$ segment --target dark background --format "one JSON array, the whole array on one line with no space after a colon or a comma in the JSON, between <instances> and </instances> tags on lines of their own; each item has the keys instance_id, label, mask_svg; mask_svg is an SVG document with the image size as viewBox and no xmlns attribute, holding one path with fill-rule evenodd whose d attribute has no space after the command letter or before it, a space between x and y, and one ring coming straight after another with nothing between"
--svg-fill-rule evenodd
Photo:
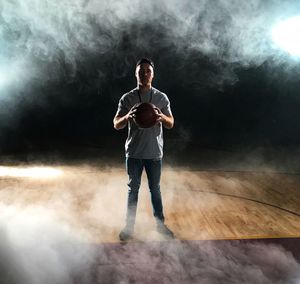
<instances>
[{"instance_id":1,"label":"dark background","mask_svg":"<svg viewBox=\"0 0 300 284\"><path fill-rule=\"evenodd\" d=\"M141 57L151 57L156 65L153 86L166 93L169 97L175 120L175 129L165 131L166 147L170 153L195 151L198 147L222 149L249 147L297 146L300 141L300 121L298 117L300 106L299 90L300 82L300 61L274 45L270 34L273 26L278 21L300 13L300 5L295 1L167 1L164 5L154 0L152 4L125 1L110 5L105 1L73 1L79 6L73 6L64 1L53 4L46 1L37 8L32 4L4 1L0 7L0 29L2 74L13 78L0 86L0 150L3 154L69 150L76 152L78 148L94 148L113 153L122 151L127 129L119 131L113 129L112 121L120 96L136 86L134 71L136 61Z\"/></svg>"}]
</instances>

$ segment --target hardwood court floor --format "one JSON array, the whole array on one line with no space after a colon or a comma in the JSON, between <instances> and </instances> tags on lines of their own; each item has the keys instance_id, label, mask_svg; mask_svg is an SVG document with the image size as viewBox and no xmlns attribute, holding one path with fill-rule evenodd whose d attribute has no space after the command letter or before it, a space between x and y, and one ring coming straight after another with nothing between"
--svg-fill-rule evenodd
<instances>
[{"instance_id":1,"label":"hardwood court floor","mask_svg":"<svg viewBox=\"0 0 300 284\"><path fill-rule=\"evenodd\" d=\"M267 238L300 237L300 175L257 171L207 171L183 168L173 168L166 166L163 171L161 187L167 224L175 233L178 238L184 240L242 239L257 238ZM55 167L61 170L61 175L53 177L15 176L1 175L0 181L1 214L8 214L9 218L3 218L1 222L9 222L5 226L17 226L24 222L30 227L34 221L38 227L40 223L46 226L49 219L44 216L51 216L58 228L67 226L78 238L86 242L101 243L119 242L118 235L124 224L127 191L126 187L127 177L124 169L119 167L100 167L88 165L82 166L62 166ZM163 240L156 232L155 228L146 178L143 176L139 199L136 228L136 239L141 240ZM25 215L23 219L18 217Z\"/></svg>"},{"instance_id":2,"label":"hardwood court floor","mask_svg":"<svg viewBox=\"0 0 300 284\"><path fill-rule=\"evenodd\" d=\"M300 236L300 196L299 192L300 176L274 173L210 171L181 171L173 175L173 192L166 193L166 198L170 224L183 239L232 239L255 238L292 237ZM165 174L164 183L172 173L169 172Z\"/></svg>"}]
</instances>

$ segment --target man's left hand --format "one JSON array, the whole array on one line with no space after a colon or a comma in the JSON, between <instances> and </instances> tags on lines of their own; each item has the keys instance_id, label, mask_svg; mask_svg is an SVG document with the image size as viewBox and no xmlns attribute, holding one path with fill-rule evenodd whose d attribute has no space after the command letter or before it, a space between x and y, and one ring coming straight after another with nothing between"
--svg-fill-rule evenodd
<instances>
[{"instance_id":1,"label":"man's left hand","mask_svg":"<svg viewBox=\"0 0 300 284\"><path fill-rule=\"evenodd\" d=\"M153 108L156 110L157 114L157 118L156 122L159 123L159 122L163 123L165 120L164 116L165 116L158 107Z\"/></svg>"},{"instance_id":2,"label":"man's left hand","mask_svg":"<svg viewBox=\"0 0 300 284\"><path fill-rule=\"evenodd\" d=\"M168 116L162 113L160 109L157 107L153 108L157 111L157 118L156 123L162 123L165 128L170 129L173 127L174 123L174 119L172 115L170 116Z\"/></svg>"}]
</instances>

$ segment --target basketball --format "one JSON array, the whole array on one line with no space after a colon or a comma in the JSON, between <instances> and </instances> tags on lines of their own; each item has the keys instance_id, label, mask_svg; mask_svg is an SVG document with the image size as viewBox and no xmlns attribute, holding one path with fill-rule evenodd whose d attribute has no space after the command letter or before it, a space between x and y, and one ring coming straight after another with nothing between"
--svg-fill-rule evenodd
<instances>
[{"instance_id":1,"label":"basketball","mask_svg":"<svg viewBox=\"0 0 300 284\"><path fill-rule=\"evenodd\" d=\"M154 105L150 103L144 102L145 103L141 103L137 104L136 109L134 120L134 121L138 127L143 128L149 128L155 125L156 124L157 116L157 112Z\"/></svg>"}]
</instances>

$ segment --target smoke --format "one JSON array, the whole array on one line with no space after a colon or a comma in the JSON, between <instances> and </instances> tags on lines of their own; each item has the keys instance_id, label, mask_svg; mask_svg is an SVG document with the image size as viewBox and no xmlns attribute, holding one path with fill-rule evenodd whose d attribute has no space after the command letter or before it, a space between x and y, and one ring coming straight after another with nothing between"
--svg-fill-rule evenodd
<instances>
[{"instance_id":1,"label":"smoke","mask_svg":"<svg viewBox=\"0 0 300 284\"><path fill-rule=\"evenodd\" d=\"M297 0L284 1L274 0L263 1L255 0L241 2L236 0L224 1L172 0L162 1L115 1L77 0L71 1L3 0L0 4L0 108L1 147L11 149L29 144L36 139L35 134L38 130L44 130L45 142L52 135L58 140L65 140L76 132L83 138L88 133L84 125L91 125L90 132L98 132L101 124L109 133L108 118L105 122L99 114L108 117L114 111L111 106L116 103L121 94L134 85L134 64L139 56L151 56L157 64L155 84L169 95L172 103L176 100L171 97L184 92L183 102L201 100L204 107L202 98L225 91L246 78L248 74L241 74L243 70L255 71L258 67L263 75L265 71L269 76L260 76L260 92L255 91L256 96L268 89L271 93L288 91L295 85L286 83L299 82L298 60L293 60L272 43L272 27L281 20L296 14L300 7ZM89 121L83 123L75 118L80 110ZM189 141L191 134L182 132L183 140ZM31 134L28 128L33 122L37 123ZM257 79L249 76L252 80L250 85L256 84ZM288 79L281 75L285 72L289 74ZM236 92L240 93L249 85L243 87ZM178 111L178 118L186 116ZM9 140L20 141L10 145ZM218 111L224 111L222 103Z\"/></svg>"},{"instance_id":2,"label":"smoke","mask_svg":"<svg viewBox=\"0 0 300 284\"><path fill-rule=\"evenodd\" d=\"M83 282L79 283L90 283L89 274L94 254L91 248L84 246L80 241L80 235L78 231L60 220L55 212L41 206L29 206L21 207L17 205L7 205L1 202L0 209L1 215L0 226L1 230L0 234L1 244L0 248L1 256L0 264L1 278L1 283L12 283L16 284L21 283L31 284L38 283L74 283L74 278Z\"/></svg>"},{"instance_id":3,"label":"smoke","mask_svg":"<svg viewBox=\"0 0 300 284\"><path fill-rule=\"evenodd\" d=\"M290 210L297 208L296 191L297 178L247 173L201 172L184 169L166 168L163 174L161 186L167 224L182 241L167 242L155 231L155 227L147 183L144 175L140 191L135 238L140 241L127 244L118 244L118 234L124 225L127 191L125 170L118 167L108 167L103 164L87 165L82 162L80 166L57 166L63 172L60 176L45 179L33 176L21 177L1 177L0 206L0 260L1 282L6 283L129 283L133 281L145 283L159 282L164 283L296 283L299 279L299 263L289 251L279 245L256 242L236 241L226 242L186 241L229 237L228 233L219 229L211 229L226 215L228 225L234 227L237 221L231 201L217 194L222 193L241 195L275 203L280 199L282 207L289 200ZM281 232L281 225L275 226L272 217L266 208L264 218L259 219L260 229L265 228L267 233L271 222L274 235ZM276 190L283 185L293 186L290 193L295 197L294 205L288 194L278 196ZM250 202L246 207L238 213L241 219L245 215L250 216L254 205ZM244 233L248 236L253 236L252 226L244 226ZM287 216L288 212L280 211L276 223ZM203 226L203 215L208 218L210 227ZM297 222L292 216L288 215L289 222ZM232 208L230 212L221 211L227 207ZM271 200L269 189L274 188ZM204 191L213 193L207 195Z\"/></svg>"},{"instance_id":4,"label":"smoke","mask_svg":"<svg viewBox=\"0 0 300 284\"><path fill-rule=\"evenodd\" d=\"M45 283L93 283L93 271L96 259L102 253L100 249L96 250L92 243L111 240L111 235L116 227L121 228L122 218L118 219L117 209L112 216L110 206L119 208L119 198L115 198L115 180L108 181L107 174L96 175L89 173L90 168L82 166L80 170L76 168L60 167L64 175L52 178L36 177L33 170L31 176L17 178L18 170L14 174L15 178L1 177L0 232L1 243L0 248L0 258L1 283L26 284ZM100 187L101 191L101 197L97 195ZM93 208L97 201L97 209ZM14 167L7 170L13 171ZM124 214L121 210L119 214ZM109 188L105 189L106 184Z\"/></svg>"},{"instance_id":5,"label":"smoke","mask_svg":"<svg viewBox=\"0 0 300 284\"><path fill-rule=\"evenodd\" d=\"M217 241L213 242L182 242L160 243L137 243L133 244L110 246L107 258L100 262L100 267L98 273L100 279L109 282L131 283L133 281L144 283L151 283L155 282L168 283L202 283L206 284L219 283L260 283L265 284L278 283L298 283L299 279L299 264L292 254L279 245L268 244L252 241L245 242L239 241L234 241L220 242Z\"/></svg>"},{"instance_id":6,"label":"smoke","mask_svg":"<svg viewBox=\"0 0 300 284\"><path fill-rule=\"evenodd\" d=\"M116 59L133 56L144 49L148 53L152 54L166 47L178 56L188 60L196 51L203 56L209 56L213 62L219 62L219 71L216 75L231 74L227 80L235 82L232 67L222 67L222 63L238 64L244 66L258 66L271 57L279 61L280 54L272 45L270 34L273 24L280 19L298 9L300 5L293 1L263 1L254 0L243 2L234 0L228 1L164 1L164 3L157 1L146 2L137 0L133 1L85 1L81 0L71 1L39 1L35 0L23 1L13 1L3 0L0 7L0 15L1 61L8 59L8 69L14 68L27 75L21 80L58 80L64 76L71 77L75 75L78 65L87 58L96 55L100 72L105 72L104 67L101 63L106 61L105 57L115 56ZM19 61L24 61L25 65L19 68ZM163 52L161 57L167 57L169 53ZM122 43L126 35L126 41ZM227 81L225 75L223 80Z\"/></svg>"}]
</instances>

